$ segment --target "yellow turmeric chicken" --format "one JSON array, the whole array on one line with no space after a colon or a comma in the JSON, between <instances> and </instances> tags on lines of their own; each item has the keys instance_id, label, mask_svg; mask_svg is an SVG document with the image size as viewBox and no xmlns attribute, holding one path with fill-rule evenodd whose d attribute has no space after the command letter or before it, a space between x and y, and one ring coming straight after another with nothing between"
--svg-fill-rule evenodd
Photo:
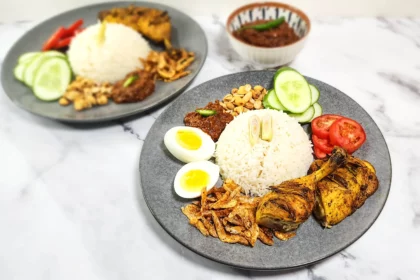
<instances>
[{"instance_id":1,"label":"yellow turmeric chicken","mask_svg":"<svg viewBox=\"0 0 420 280\"><path fill-rule=\"evenodd\" d=\"M166 11L144 7L139 7L131 5L132 6L121 8L113 8L109 10L100 11L98 16L101 21L112 23L120 23L129 26L151 40L157 43L164 43L167 48L170 46L171 36L171 25L170 18Z\"/></svg>"},{"instance_id":2,"label":"yellow turmeric chicken","mask_svg":"<svg viewBox=\"0 0 420 280\"><path fill-rule=\"evenodd\" d=\"M335 147L330 158L321 165L319 169L309 175L299 178L286 181L277 186L272 186L272 191L263 196L256 211L256 220L259 225L279 231L278 238L286 240L294 236L299 226L309 218L313 211L315 203L315 193L316 183L320 181L325 177L329 175L345 162L347 158L347 154L345 150L339 147Z\"/></svg>"},{"instance_id":3,"label":"yellow turmeric chicken","mask_svg":"<svg viewBox=\"0 0 420 280\"><path fill-rule=\"evenodd\" d=\"M317 183L316 194L316 203L314 211L315 216L323 226L330 227L339 223L354 212L364 204L367 199L378 189L378 181L374 167L369 162L350 156L349 156L346 163ZM315 160L310 167L309 173L316 172L324 165L324 160Z\"/></svg>"}]
</instances>

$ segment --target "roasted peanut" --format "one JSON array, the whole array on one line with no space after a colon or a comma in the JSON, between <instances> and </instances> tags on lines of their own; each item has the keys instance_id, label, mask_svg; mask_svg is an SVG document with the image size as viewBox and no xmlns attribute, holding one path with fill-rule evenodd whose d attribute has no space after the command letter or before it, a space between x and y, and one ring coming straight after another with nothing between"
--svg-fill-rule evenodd
<instances>
[{"instance_id":1,"label":"roasted peanut","mask_svg":"<svg viewBox=\"0 0 420 280\"><path fill-rule=\"evenodd\" d=\"M239 106L235 108L234 111L240 114L241 113L243 112L244 107L243 106Z\"/></svg>"},{"instance_id":2,"label":"roasted peanut","mask_svg":"<svg viewBox=\"0 0 420 280\"><path fill-rule=\"evenodd\" d=\"M78 91L72 90L70 91L65 93L64 96L66 98L70 101L72 101L76 99L80 94Z\"/></svg>"},{"instance_id":3,"label":"roasted peanut","mask_svg":"<svg viewBox=\"0 0 420 280\"><path fill-rule=\"evenodd\" d=\"M225 104L228 109L232 110L236 107L230 102L226 102Z\"/></svg>"},{"instance_id":4,"label":"roasted peanut","mask_svg":"<svg viewBox=\"0 0 420 280\"><path fill-rule=\"evenodd\" d=\"M69 100L67 100L67 99L63 97L59 99L59 104L63 106L66 106L70 104Z\"/></svg>"},{"instance_id":5,"label":"roasted peanut","mask_svg":"<svg viewBox=\"0 0 420 280\"><path fill-rule=\"evenodd\" d=\"M223 101L227 102L231 102L235 99L234 98L232 94L227 94L223 99Z\"/></svg>"},{"instance_id":6,"label":"roasted peanut","mask_svg":"<svg viewBox=\"0 0 420 280\"><path fill-rule=\"evenodd\" d=\"M258 97L262 94L260 92L254 91L252 95L252 98L257 99L258 99Z\"/></svg>"},{"instance_id":7,"label":"roasted peanut","mask_svg":"<svg viewBox=\"0 0 420 280\"><path fill-rule=\"evenodd\" d=\"M245 104L244 100L240 97L239 96L235 96L235 102L234 100L235 105L239 106L243 106Z\"/></svg>"},{"instance_id":8,"label":"roasted peanut","mask_svg":"<svg viewBox=\"0 0 420 280\"><path fill-rule=\"evenodd\" d=\"M75 99L73 105L74 105L74 109L78 111L80 111L88 107L88 104L86 104L85 99L81 97L79 97Z\"/></svg>"},{"instance_id":9,"label":"roasted peanut","mask_svg":"<svg viewBox=\"0 0 420 280\"><path fill-rule=\"evenodd\" d=\"M254 104L254 108L256 109L260 109L262 106L262 104L260 100L256 100Z\"/></svg>"},{"instance_id":10,"label":"roasted peanut","mask_svg":"<svg viewBox=\"0 0 420 280\"><path fill-rule=\"evenodd\" d=\"M261 92L264 88L260 85L256 85L255 87L254 85L254 90L258 92Z\"/></svg>"},{"instance_id":11,"label":"roasted peanut","mask_svg":"<svg viewBox=\"0 0 420 280\"><path fill-rule=\"evenodd\" d=\"M250 102L248 102L243 106L248 109L253 109L254 108L254 104Z\"/></svg>"},{"instance_id":12,"label":"roasted peanut","mask_svg":"<svg viewBox=\"0 0 420 280\"><path fill-rule=\"evenodd\" d=\"M95 97L92 96L92 95L88 95L85 97L87 102L91 105L96 105L97 102L96 101Z\"/></svg>"},{"instance_id":13,"label":"roasted peanut","mask_svg":"<svg viewBox=\"0 0 420 280\"><path fill-rule=\"evenodd\" d=\"M108 103L108 98L104 95L99 95L98 97L97 95L96 101L98 105L104 105Z\"/></svg>"},{"instance_id":14,"label":"roasted peanut","mask_svg":"<svg viewBox=\"0 0 420 280\"><path fill-rule=\"evenodd\" d=\"M237 92L238 95L245 95L247 91L245 90L245 86L240 86Z\"/></svg>"},{"instance_id":15,"label":"roasted peanut","mask_svg":"<svg viewBox=\"0 0 420 280\"><path fill-rule=\"evenodd\" d=\"M100 87L94 86L91 88L91 92L94 94L101 92L100 91Z\"/></svg>"},{"instance_id":16,"label":"roasted peanut","mask_svg":"<svg viewBox=\"0 0 420 280\"><path fill-rule=\"evenodd\" d=\"M243 98L243 102L246 103L252 98L252 92L250 91L248 92L247 93Z\"/></svg>"}]
</instances>

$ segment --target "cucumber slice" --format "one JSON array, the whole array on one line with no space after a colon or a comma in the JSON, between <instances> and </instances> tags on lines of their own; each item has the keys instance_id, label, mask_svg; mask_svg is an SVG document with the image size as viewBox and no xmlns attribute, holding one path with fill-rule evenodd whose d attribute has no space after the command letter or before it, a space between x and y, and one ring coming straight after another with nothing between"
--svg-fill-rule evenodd
<instances>
[{"instance_id":1,"label":"cucumber slice","mask_svg":"<svg viewBox=\"0 0 420 280\"><path fill-rule=\"evenodd\" d=\"M313 105L319 100L320 94L319 90L318 90L314 85L310 84L309 85L311 92L311 105Z\"/></svg>"},{"instance_id":2,"label":"cucumber slice","mask_svg":"<svg viewBox=\"0 0 420 280\"><path fill-rule=\"evenodd\" d=\"M274 76L274 80L280 73L281 72L285 70L291 70L296 71L296 70L290 67L286 66L279 68L276 72Z\"/></svg>"},{"instance_id":3,"label":"cucumber slice","mask_svg":"<svg viewBox=\"0 0 420 280\"><path fill-rule=\"evenodd\" d=\"M263 104L264 108L274 109L277 110L282 111L286 111L286 108L282 105L278 99L274 90L275 89L272 89L268 91L268 93L264 96L263 100Z\"/></svg>"},{"instance_id":4,"label":"cucumber slice","mask_svg":"<svg viewBox=\"0 0 420 280\"><path fill-rule=\"evenodd\" d=\"M64 58L66 57L63 53L56 51L46 51L48 52L43 52L39 55L35 57L32 61L30 61L27 67L24 71L23 76L23 80L25 84L31 87L32 87L34 82L35 76L35 74L38 68L44 63L46 59L53 57L60 57Z\"/></svg>"},{"instance_id":5,"label":"cucumber slice","mask_svg":"<svg viewBox=\"0 0 420 280\"><path fill-rule=\"evenodd\" d=\"M319 103L317 103L313 104L313 106L315 111L313 116L311 120L311 121L317 117L321 116L323 111L322 108Z\"/></svg>"},{"instance_id":6,"label":"cucumber slice","mask_svg":"<svg viewBox=\"0 0 420 280\"><path fill-rule=\"evenodd\" d=\"M51 101L59 99L64 93L71 80L72 73L70 67L68 63L65 59L57 57L50 57L45 60L38 68L34 76L33 91L35 96L40 99L46 101Z\"/></svg>"},{"instance_id":7,"label":"cucumber slice","mask_svg":"<svg viewBox=\"0 0 420 280\"><path fill-rule=\"evenodd\" d=\"M294 118L300 123L306 123L311 121L315 113L315 111L314 106L310 106L305 112L298 114L288 114L289 116Z\"/></svg>"},{"instance_id":8,"label":"cucumber slice","mask_svg":"<svg viewBox=\"0 0 420 280\"><path fill-rule=\"evenodd\" d=\"M23 75L25 70L27 66L27 64L23 63L19 64L14 68L14 75L17 80L22 81L23 81Z\"/></svg>"},{"instance_id":9,"label":"cucumber slice","mask_svg":"<svg viewBox=\"0 0 420 280\"><path fill-rule=\"evenodd\" d=\"M276 95L282 105L289 111L293 113L302 113L306 111L311 105L311 91L309 85L304 77L298 72L290 68L281 68L278 72L274 80L274 87Z\"/></svg>"},{"instance_id":10,"label":"cucumber slice","mask_svg":"<svg viewBox=\"0 0 420 280\"><path fill-rule=\"evenodd\" d=\"M22 55L18 58L18 62L19 64L24 63L26 63L33 59L37 56L41 54L41 52L30 52L26 53Z\"/></svg>"},{"instance_id":11,"label":"cucumber slice","mask_svg":"<svg viewBox=\"0 0 420 280\"><path fill-rule=\"evenodd\" d=\"M53 50L49 51L46 51L42 53L44 56L53 57L59 57L66 58L66 55L62 52L57 51Z\"/></svg>"},{"instance_id":12,"label":"cucumber slice","mask_svg":"<svg viewBox=\"0 0 420 280\"><path fill-rule=\"evenodd\" d=\"M23 76L23 81L27 86L32 87L36 70L38 69L41 64L48 58L43 55L38 55L40 56L35 57L28 65L24 71Z\"/></svg>"}]
</instances>

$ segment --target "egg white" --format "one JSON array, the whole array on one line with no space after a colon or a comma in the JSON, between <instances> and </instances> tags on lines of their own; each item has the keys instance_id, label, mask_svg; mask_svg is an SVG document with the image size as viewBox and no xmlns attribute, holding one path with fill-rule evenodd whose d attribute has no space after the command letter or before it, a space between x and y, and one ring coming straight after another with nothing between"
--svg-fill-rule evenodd
<instances>
[{"instance_id":1,"label":"egg white","mask_svg":"<svg viewBox=\"0 0 420 280\"><path fill-rule=\"evenodd\" d=\"M209 135L205 133L201 130L197 128L191 127L177 126L179 127L174 127L167 131L164 137L164 143L167 148L171 154L179 160L185 163L189 163L191 162L210 159L213 155L215 150L215 144ZM176 135L179 130L188 131L192 131L196 133L202 140L202 144L200 148L196 150L190 150L186 149L178 144L176 140Z\"/></svg>"},{"instance_id":2,"label":"egg white","mask_svg":"<svg viewBox=\"0 0 420 280\"><path fill-rule=\"evenodd\" d=\"M174 183L174 187L175 191L180 197L187 198L195 198L201 196L201 191L197 191L193 192L183 189L181 185L181 179L183 175L187 172L191 170L201 170L207 173L210 178L208 183L206 187L207 190L211 189L217 182L219 178L219 174L220 170L219 166L216 165L211 162L207 161L195 161L197 162L192 162L185 165L178 171L175 177Z\"/></svg>"}]
</instances>

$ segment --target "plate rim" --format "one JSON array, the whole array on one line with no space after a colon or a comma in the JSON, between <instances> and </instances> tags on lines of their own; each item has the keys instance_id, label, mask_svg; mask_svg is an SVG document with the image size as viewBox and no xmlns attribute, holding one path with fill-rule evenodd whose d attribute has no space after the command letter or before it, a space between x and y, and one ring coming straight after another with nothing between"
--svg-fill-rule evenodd
<instances>
[{"instance_id":1,"label":"plate rim","mask_svg":"<svg viewBox=\"0 0 420 280\"><path fill-rule=\"evenodd\" d=\"M208 42L206 34L200 24L190 16L176 8L165 4L143 1L111 1L109 2L101 2L88 5L84 5L71 9L66 10L52 16L43 19L39 21L17 39L7 51L2 64L0 82L5 94L14 105L34 115L47 119L59 121L67 123L101 123L120 119L146 112L163 104L179 96L195 79L202 69L207 59L208 53ZM26 35L46 22L58 18L67 13L87 9L95 8L104 5L113 5L118 6L131 5L129 4L140 5L144 4L152 6L159 6L175 10L184 17L196 23L204 38L203 58L197 68L196 72L190 74L191 79L181 88L172 94L164 97L160 100L148 106L114 116L104 117L97 117L86 119L73 119L49 116L43 114L26 107L12 99L6 89L5 83L5 73L12 70L6 69L5 63L4 63L18 44Z\"/></svg>"},{"instance_id":2,"label":"plate rim","mask_svg":"<svg viewBox=\"0 0 420 280\"><path fill-rule=\"evenodd\" d=\"M143 198L149 210L154 218L163 229L176 241L193 252L205 258L215 262L235 268L246 270L261 271L287 271L302 268L319 263L333 256L347 248L361 238L374 224L382 213L388 199L392 185L392 160L388 145L382 131L370 114L357 102L351 97L335 87L322 81L303 74L304 78L309 78L323 83L334 89L334 90L343 94L359 105L378 129L381 137L385 144L386 151L389 158L389 168L390 172L389 176L389 187L386 194L384 202L381 206L377 215L369 224L365 230L357 237L349 242L346 243L333 252L329 253L317 260L310 262L305 262L297 265L285 267L281 267L263 268L250 265L251 266L243 266L228 262L229 261L222 261L193 248L179 239L166 228L159 219L151 207L145 195L145 189L143 185L143 177L141 176L143 163L142 160L142 155L145 148L145 144L148 140L150 136L150 132L155 125L157 119L173 106L173 103L164 109L155 121L149 130L144 140L139 158L138 169L140 177L139 182ZM217 77L202 83L194 87L183 93L184 94L197 88L205 84L211 83L218 79L247 73L250 74L258 72L270 72L274 74L277 70L253 70L249 71L243 71L229 74Z\"/></svg>"}]
</instances>

